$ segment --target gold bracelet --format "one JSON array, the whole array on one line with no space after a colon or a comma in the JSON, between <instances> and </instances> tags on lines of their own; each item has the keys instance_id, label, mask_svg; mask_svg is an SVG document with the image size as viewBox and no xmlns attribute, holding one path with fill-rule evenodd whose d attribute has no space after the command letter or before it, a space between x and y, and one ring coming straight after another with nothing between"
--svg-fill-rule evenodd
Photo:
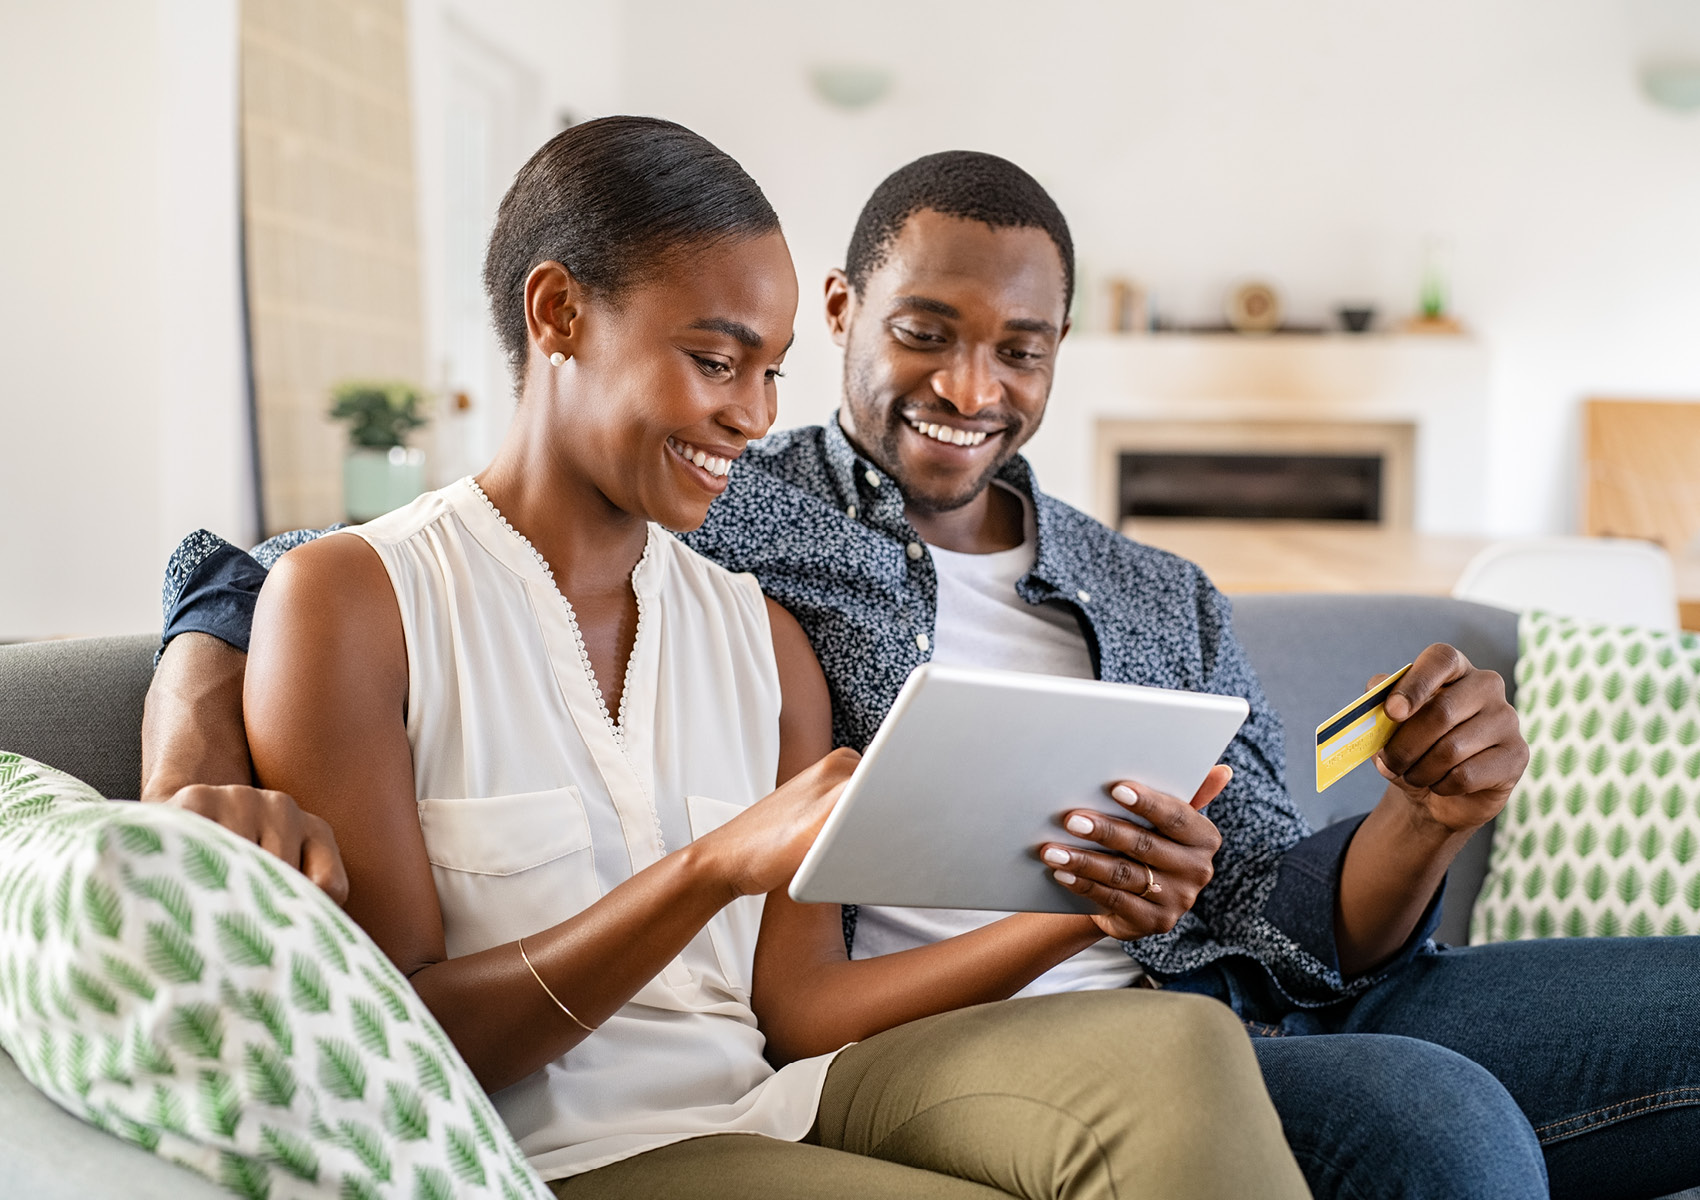
<instances>
[{"instance_id":1,"label":"gold bracelet","mask_svg":"<svg viewBox=\"0 0 1700 1200\"><path fill-rule=\"evenodd\" d=\"M579 1018L559 999L542 979L531 962L523 944L523 936L518 941L518 945L523 961L546 994L560 1009L571 1020L587 1033L594 1033L597 1028L588 1025Z\"/></svg>"}]
</instances>

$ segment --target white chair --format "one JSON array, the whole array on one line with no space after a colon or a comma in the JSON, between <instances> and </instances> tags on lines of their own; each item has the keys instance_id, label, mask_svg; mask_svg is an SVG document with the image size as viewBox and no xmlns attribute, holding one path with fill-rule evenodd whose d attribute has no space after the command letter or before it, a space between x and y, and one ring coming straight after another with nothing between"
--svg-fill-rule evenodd
<instances>
[{"instance_id":1,"label":"white chair","mask_svg":"<svg viewBox=\"0 0 1700 1200\"><path fill-rule=\"evenodd\" d=\"M1452 590L1452 596L1514 610L1539 609L1583 619L1662 630L1679 629L1676 588L1670 556L1661 548L1646 541L1583 537L1552 537L1497 542L1482 549L1466 566Z\"/></svg>"}]
</instances>

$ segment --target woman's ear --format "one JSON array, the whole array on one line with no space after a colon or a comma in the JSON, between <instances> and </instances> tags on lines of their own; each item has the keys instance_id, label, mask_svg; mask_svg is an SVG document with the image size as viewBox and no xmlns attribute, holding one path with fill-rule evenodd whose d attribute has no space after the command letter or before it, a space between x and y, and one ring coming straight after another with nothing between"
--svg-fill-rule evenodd
<instances>
[{"instance_id":1,"label":"woman's ear","mask_svg":"<svg viewBox=\"0 0 1700 1200\"><path fill-rule=\"evenodd\" d=\"M580 311L583 300L583 289L567 269L558 262L546 261L533 268L525 283L524 298L529 340L544 358L553 360L558 353L564 359L573 357L582 325Z\"/></svg>"},{"instance_id":2,"label":"woman's ear","mask_svg":"<svg viewBox=\"0 0 1700 1200\"><path fill-rule=\"evenodd\" d=\"M825 313L828 330L835 344L842 348L845 344L855 298L845 272L838 267L829 271L825 283Z\"/></svg>"}]
</instances>

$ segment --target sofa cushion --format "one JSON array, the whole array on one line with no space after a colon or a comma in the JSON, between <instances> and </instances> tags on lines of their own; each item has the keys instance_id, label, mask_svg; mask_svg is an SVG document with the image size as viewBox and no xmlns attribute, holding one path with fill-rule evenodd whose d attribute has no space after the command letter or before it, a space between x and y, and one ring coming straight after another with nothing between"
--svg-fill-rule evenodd
<instances>
[{"instance_id":1,"label":"sofa cushion","mask_svg":"<svg viewBox=\"0 0 1700 1200\"><path fill-rule=\"evenodd\" d=\"M30 1080L61 1106L115 1135L193 1169L240 1195L273 1197L544 1197L548 1195L445 1034L385 956L317 887L258 848L194 814L163 806L107 803L81 782L16 755L0 754L0 1042Z\"/></svg>"},{"instance_id":2,"label":"sofa cushion","mask_svg":"<svg viewBox=\"0 0 1700 1200\"><path fill-rule=\"evenodd\" d=\"M1567 617L1530 612L1521 619L1517 706L1532 756L1529 767L1500 818L1488 875L1475 907L1472 942L1544 937L1700 933L1700 636L1583 623Z\"/></svg>"}]
</instances>

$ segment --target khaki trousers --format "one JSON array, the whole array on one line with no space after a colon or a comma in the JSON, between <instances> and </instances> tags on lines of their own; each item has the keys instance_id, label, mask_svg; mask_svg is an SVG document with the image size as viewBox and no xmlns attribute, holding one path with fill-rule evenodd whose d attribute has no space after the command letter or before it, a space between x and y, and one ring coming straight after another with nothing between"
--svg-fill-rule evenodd
<instances>
[{"instance_id":1,"label":"khaki trousers","mask_svg":"<svg viewBox=\"0 0 1700 1200\"><path fill-rule=\"evenodd\" d=\"M815 1130L800 1144L743 1133L687 1140L551 1184L560 1200L1008 1200L1085 1200L1091 1198L1170 1200L1296 1200L1311 1195L1286 1144L1246 1033L1227 1007L1206 998L1136 988L1005 1001L930 1017L882 1033L842 1051L827 1074Z\"/></svg>"}]
</instances>

